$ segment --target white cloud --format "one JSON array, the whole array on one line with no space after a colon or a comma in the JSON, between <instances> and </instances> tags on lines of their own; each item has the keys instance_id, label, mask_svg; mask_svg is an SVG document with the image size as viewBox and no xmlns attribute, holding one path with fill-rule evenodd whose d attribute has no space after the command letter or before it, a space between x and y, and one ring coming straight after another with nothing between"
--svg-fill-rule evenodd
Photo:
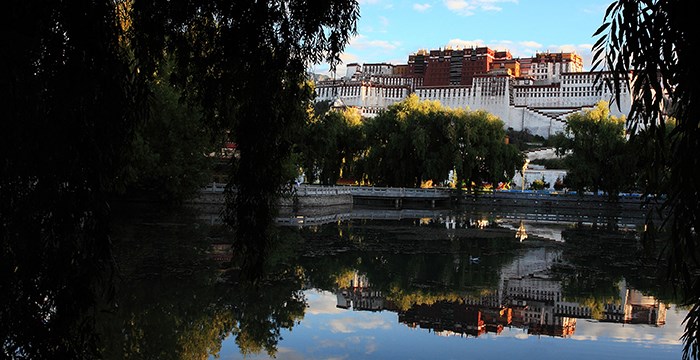
<instances>
[{"instance_id":1,"label":"white cloud","mask_svg":"<svg viewBox=\"0 0 700 360\"><path fill-rule=\"evenodd\" d=\"M570 44L563 44L565 45L554 46L556 47L558 51L567 52L573 52L577 51L577 46Z\"/></svg>"},{"instance_id":2,"label":"white cloud","mask_svg":"<svg viewBox=\"0 0 700 360\"><path fill-rule=\"evenodd\" d=\"M389 26L389 19L384 16L379 16L379 21L382 28L385 28Z\"/></svg>"},{"instance_id":3,"label":"white cloud","mask_svg":"<svg viewBox=\"0 0 700 360\"><path fill-rule=\"evenodd\" d=\"M401 43L396 41L376 40L372 40L360 44L356 44L357 47L364 48L371 47L384 49L387 50L393 50L397 48L400 44Z\"/></svg>"},{"instance_id":4,"label":"white cloud","mask_svg":"<svg viewBox=\"0 0 700 360\"><path fill-rule=\"evenodd\" d=\"M543 45L537 42L533 41L522 41L518 43L523 46L528 48L532 48L537 49L542 48Z\"/></svg>"},{"instance_id":5,"label":"white cloud","mask_svg":"<svg viewBox=\"0 0 700 360\"><path fill-rule=\"evenodd\" d=\"M347 64L354 63L359 63L363 61L356 55L348 52L345 52L340 54L341 63L336 66L335 74L330 71L330 65L326 62L312 66L308 71L318 74L325 75L331 77L341 77L346 74ZM327 303L326 306L330 306ZM332 305L335 306L335 303Z\"/></svg>"},{"instance_id":6,"label":"white cloud","mask_svg":"<svg viewBox=\"0 0 700 360\"><path fill-rule=\"evenodd\" d=\"M281 347L279 347L277 353L277 357L285 359L294 360L302 360L306 358L303 354L298 353L297 350L289 348Z\"/></svg>"},{"instance_id":7,"label":"white cloud","mask_svg":"<svg viewBox=\"0 0 700 360\"><path fill-rule=\"evenodd\" d=\"M667 310L666 325L661 327L639 325L631 326L627 326L617 323L610 323L587 321L578 321L576 327L576 334L570 338L577 340L586 340L609 339L616 342L628 342L649 345L654 345L658 344L667 345L681 345L680 338L683 332L683 315L674 314L672 309Z\"/></svg>"},{"instance_id":8,"label":"white cloud","mask_svg":"<svg viewBox=\"0 0 700 360\"><path fill-rule=\"evenodd\" d=\"M359 58L358 56L351 53L343 52L340 56L342 63L346 64L350 63L359 62Z\"/></svg>"},{"instance_id":9,"label":"white cloud","mask_svg":"<svg viewBox=\"0 0 700 360\"><path fill-rule=\"evenodd\" d=\"M517 0L443 0L444 5L450 10L460 15L467 16L474 15L476 11L501 11L502 7L497 4L504 3L517 3Z\"/></svg>"},{"instance_id":10,"label":"white cloud","mask_svg":"<svg viewBox=\"0 0 700 360\"><path fill-rule=\"evenodd\" d=\"M445 0L444 3L449 10L454 11L461 15L468 16L473 15L476 8L475 6L466 0Z\"/></svg>"},{"instance_id":11,"label":"white cloud","mask_svg":"<svg viewBox=\"0 0 700 360\"><path fill-rule=\"evenodd\" d=\"M370 341L366 344L365 349L365 354L369 355L375 352L376 352L377 348L378 348L377 343L373 341Z\"/></svg>"},{"instance_id":12,"label":"white cloud","mask_svg":"<svg viewBox=\"0 0 700 360\"><path fill-rule=\"evenodd\" d=\"M360 34L350 40L348 47L362 50L371 48L375 48L390 51L395 49L399 47L401 43L397 41L377 40L371 40L365 36Z\"/></svg>"},{"instance_id":13,"label":"white cloud","mask_svg":"<svg viewBox=\"0 0 700 360\"><path fill-rule=\"evenodd\" d=\"M317 315L322 314L339 314L345 311L345 310L337 308L337 298L335 294L324 291L309 290L304 293L307 299L308 307L306 311L307 314ZM349 63L344 61L345 64ZM345 73L344 69L342 74ZM344 54L340 56L342 58Z\"/></svg>"},{"instance_id":14,"label":"white cloud","mask_svg":"<svg viewBox=\"0 0 700 360\"><path fill-rule=\"evenodd\" d=\"M379 16L377 21L370 24L366 24L362 26L361 32L365 34L380 33L385 34L388 32L388 28L390 24L390 20L384 16Z\"/></svg>"},{"instance_id":15,"label":"white cloud","mask_svg":"<svg viewBox=\"0 0 700 360\"><path fill-rule=\"evenodd\" d=\"M329 322L329 325L333 333L353 333L359 330L382 329L390 329L392 325L380 317L368 315L360 318L356 317L347 317L334 319Z\"/></svg>"},{"instance_id":16,"label":"white cloud","mask_svg":"<svg viewBox=\"0 0 700 360\"><path fill-rule=\"evenodd\" d=\"M429 9L431 6L430 4L426 3L422 4L417 3L413 4L413 9L420 12L423 12Z\"/></svg>"}]
</instances>

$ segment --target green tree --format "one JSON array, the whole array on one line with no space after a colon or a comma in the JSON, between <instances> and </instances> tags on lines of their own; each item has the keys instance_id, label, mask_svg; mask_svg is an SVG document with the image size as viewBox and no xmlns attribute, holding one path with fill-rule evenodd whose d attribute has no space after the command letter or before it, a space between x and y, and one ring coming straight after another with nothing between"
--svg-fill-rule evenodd
<instances>
[{"instance_id":1,"label":"green tree","mask_svg":"<svg viewBox=\"0 0 700 360\"><path fill-rule=\"evenodd\" d=\"M670 262L669 273L674 283L678 285L686 295L685 302L692 306L686 318L684 358L697 357L700 349L700 300L700 244L698 232L700 228L700 142L700 118L697 105L698 87L694 77L698 34L695 24L687 20L688 2L679 0L619 0L611 3L606 12L604 22L595 34L599 38L595 45L594 69L604 67L611 72L612 78L609 84L619 99L619 95L631 72L632 79L630 92L633 99L632 111L628 117L630 124L648 128L655 138L656 150L655 158L670 165L666 185L654 180L647 189L648 194L660 194L665 190L666 199L664 205L671 213L665 220L665 227L671 233L668 254ZM667 138L665 129L667 115L676 119L676 127ZM665 159L665 142L670 142L670 157ZM657 171L664 171L666 167L658 166ZM655 175L654 179L662 179L664 175Z\"/></svg>"},{"instance_id":2,"label":"green tree","mask_svg":"<svg viewBox=\"0 0 700 360\"><path fill-rule=\"evenodd\" d=\"M412 143L415 150L416 157L410 160L416 162L416 165L420 171L418 178L418 185L425 181L432 180L435 184L447 178L449 171L454 168L456 151L455 142L456 128L449 111L443 108L439 108L439 111L419 111L413 116L408 135L412 139Z\"/></svg>"},{"instance_id":3,"label":"green tree","mask_svg":"<svg viewBox=\"0 0 700 360\"><path fill-rule=\"evenodd\" d=\"M413 94L403 101L395 104L366 123L365 129L368 147L367 153L363 159L364 169L370 182L381 185L417 187L424 181L431 180L438 182L445 180L451 170L456 170L459 181L470 187L472 183L507 181L514 175L516 169L522 166L524 160L522 155L515 146L506 144L502 121L489 113L482 111L453 110L445 108L435 101L421 101Z\"/></svg>"},{"instance_id":4,"label":"green tree","mask_svg":"<svg viewBox=\"0 0 700 360\"><path fill-rule=\"evenodd\" d=\"M304 170L309 182L313 182L318 178L323 185L335 185L341 176L348 177L353 171L353 163L364 145L362 139L362 123L360 113L354 109L349 108L344 110L331 110L317 117L313 116L311 120L307 125L305 137L302 146Z\"/></svg>"},{"instance_id":5,"label":"green tree","mask_svg":"<svg viewBox=\"0 0 700 360\"><path fill-rule=\"evenodd\" d=\"M549 188L550 183L545 182L544 177L541 179L537 179L532 182L529 187L530 189L535 190L544 190L545 188Z\"/></svg>"},{"instance_id":6,"label":"green tree","mask_svg":"<svg viewBox=\"0 0 700 360\"><path fill-rule=\"evenodd\" d=\"M565 160L569 170L565 179L567 186L580 192L589 191L596 193L600 190L604 191L611 200L615 200L621 191L630 187L634 179L629 170L632 159L629 155L625 133L625 118L611 116L607 102L601 101L593 109L570 115L565 126L565 136L561 136L557 146L557 153L562 154L571 152Z\"/></svg>"},{"instance_id":7,"label":"green tree","mask_svg":"<svg viewBox=\"0 0 700 360\"><path fill-rule=\"evenodd\" d=\"M458 156L455 168L459 183L465 185L468 189L472 189L472 184L478 187L485 182L493 184L503 181L509 181L514 176L516 169L521 169L524 162L524 156L514 145L506 144L503 123L500 119L484 111L471 111L457 110L453 112L456 125L456 146L458 150Z\"/></svg>"},{"instance_id":8,"label":"green tree","mask_svg":"<svg viewBox=\"0 0 700 360\"><path fill-rule=\"evenodd\" d=\"M200 107L186 103L181 91L169 82L170 67L167 63L162 65L157 78L150 83L152 97L150 103L150 115L137 123L127 154L128 160L122 170L121 179L124 183L125 191L172 202L179 202L195 195L204 184L210 181L215 158L208 155L217 151L214 140L222 136L215 137L203 121Z\"/></svg>"},{"instance_id":9,"label":"green tree","mask_svg":"<svg viewBox=\"0 0 700 360\"><path fill-rule=\"evenodd\" d=\"M439 117L442 110L439 102L429 101L420 101L416 95L411 95L407 99L392 105L375 117L366 121L365 130L367 145L367 151L362 160L362 168L369 182L378 185L389 186L416 187L420 185L422 164L430 141L425 130L420 127L419 123L426 123L421 118L435 119ZM447 176L448 168L443 176Z\"/></svg>"},{"instance_id":10,"label":"green tree","mask_svg":"<svg viewBox=\"0 0 700 360\"><path fill-rule=\"evenodd\" d=\"M418 187L423 182L429 180L437 182L444 180L453 168L456 154L454 144L455 126L447 111L437 101L420 101L416 95L411 95L406 99L391 106L376 117L367 121L365 130L368 147L364 157L362 169L370 182L380 185Z\"/></svg>"}]
</instances>

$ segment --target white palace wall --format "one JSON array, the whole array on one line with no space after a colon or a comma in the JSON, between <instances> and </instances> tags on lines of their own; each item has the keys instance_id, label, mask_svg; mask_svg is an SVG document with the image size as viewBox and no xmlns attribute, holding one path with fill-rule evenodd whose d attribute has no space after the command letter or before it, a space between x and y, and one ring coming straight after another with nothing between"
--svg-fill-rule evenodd
<instances>
[{"instance_id":1,"label":"white palace wall","mask_svg":"<svg viewBox=\"0 0 700 360\"><path fill-rule=\"evenodd\" d=\"M421 100L437 100L444 106L454 109L484 110L500 118L504 123L504 128L511 128L517 131L527 130L533 134L546 137L564 131L567 116L573 113L592 108L600 100L609 101L612 116L624 116L630 111L631 101L627 84L621 85L620 106L614 104L612 93L595 81L598 73L584 72L564 73L559 76L560 82L546 85L535 85L534 79L519 79L508 76L486 75L475 78L472 86L455 86L417 87L414 91ZM320 82L316 86L317 101L341 99L344 105L359 108L364 117L372 117L390 105L403 100L411 93L412 83L407 79L394 76L372 76L367 81L355 80L344 80Z\"/></svg>"}]
</instances>

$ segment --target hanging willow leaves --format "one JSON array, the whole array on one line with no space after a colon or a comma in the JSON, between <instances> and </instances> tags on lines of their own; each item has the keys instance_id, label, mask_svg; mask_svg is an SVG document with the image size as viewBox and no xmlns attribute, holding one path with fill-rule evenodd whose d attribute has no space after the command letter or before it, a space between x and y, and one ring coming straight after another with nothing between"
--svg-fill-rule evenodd
<instances>
[{"instance_id":1,"label":"hanging willow leaves","mask_svg":"<svg viewBox=\"0 0 700 360\"><path fill-rule=\"evenodd\" d=\"M698 32L693 23L685 18L694 6L685 0L617 0L610 5L603 21L611 23L610 31L602 33L594 49L596 56L595 63L602 59L615 78L614 84L619 84L631 71L633 104L627 120L632 128L644 128L656 138L655 165L650 171L658 173L652 177L658 179L669 179L663 184L653 180L647 190L649 194L666 196L664 206L670 213L662 226L670 233L668 257L670 265L669 272L671 279L685 294L685 300L692 308L685 320L684 347L684 358L697 358L700 348L700 252L698 231L700 224L700 113L698 107L698 83L695 79L695 64ZM670 132L665 131L667 118L675 118L675 128ZM664 150L666 141L671 143L670 156ZM658 172L666 171L667 167L661 164L668 164L668 177ZM620 87L614 87L615 94L620 94Z\"/></svg>"}]
</instances>

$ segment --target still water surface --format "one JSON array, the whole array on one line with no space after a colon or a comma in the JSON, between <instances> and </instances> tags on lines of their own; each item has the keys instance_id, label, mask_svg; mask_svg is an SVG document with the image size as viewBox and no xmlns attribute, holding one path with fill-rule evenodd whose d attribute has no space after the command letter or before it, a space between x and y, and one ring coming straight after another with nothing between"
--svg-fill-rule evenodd
<instances>
[{"instance_id":1,"label":"still water surface","mask_svg":"<svg viewBox=\"0 0 700 360\"><path fill-rule=\"evenodd\" d=\"M619 359L680 359L682 322L687 310L676 307L673 292L658 269L656 255L642 246L635 227L610 228L590 225L501 219L497 216L452 211L391 220L351 219L333 222L277 227L278 245L267 255L266 272L252 283L228 262L237 256L227 251L228 233L184 215L173 218L131 218L122 223L115 237L117 261L122 261L125 282L118 288L121 318L141 325L119 331L144 340L119 340L112 344L117 353L126 352L124 344L137 345L165 353L178 352L182 358L195 354L225 359L260 358L297 359L496 359L507 358L530 359L614 358Z\"/></svg>"},{"instance_id":2,"label":"still water surface","mask_svg":"<svg viewBox=\"0 0 700 360\"><path fill-rule=\"evenodd\" d=\"M502 359L508 358L523 359L582 359L586 358L645 359L679 359L681 350L678 341L681 331L679 324L683 317L673 308L668 310L666 326L636 325L626 325L578 319L575 333L564 338L557 336L529 334L527 328L513 326L505 328L498 333L486 332L478 336L416 328L401 322L400 316L389 310L376 312L346 310L335 308L336 296L330 292L309 289L304 293L309 305L304 320L291 331L283 331L276 358L285 359ZM244 359L233 339L229 338L224 342L221 359ZM244 357L250 359L265 359L270 357L265 354Z\"/></svg>"}]
</instances>

